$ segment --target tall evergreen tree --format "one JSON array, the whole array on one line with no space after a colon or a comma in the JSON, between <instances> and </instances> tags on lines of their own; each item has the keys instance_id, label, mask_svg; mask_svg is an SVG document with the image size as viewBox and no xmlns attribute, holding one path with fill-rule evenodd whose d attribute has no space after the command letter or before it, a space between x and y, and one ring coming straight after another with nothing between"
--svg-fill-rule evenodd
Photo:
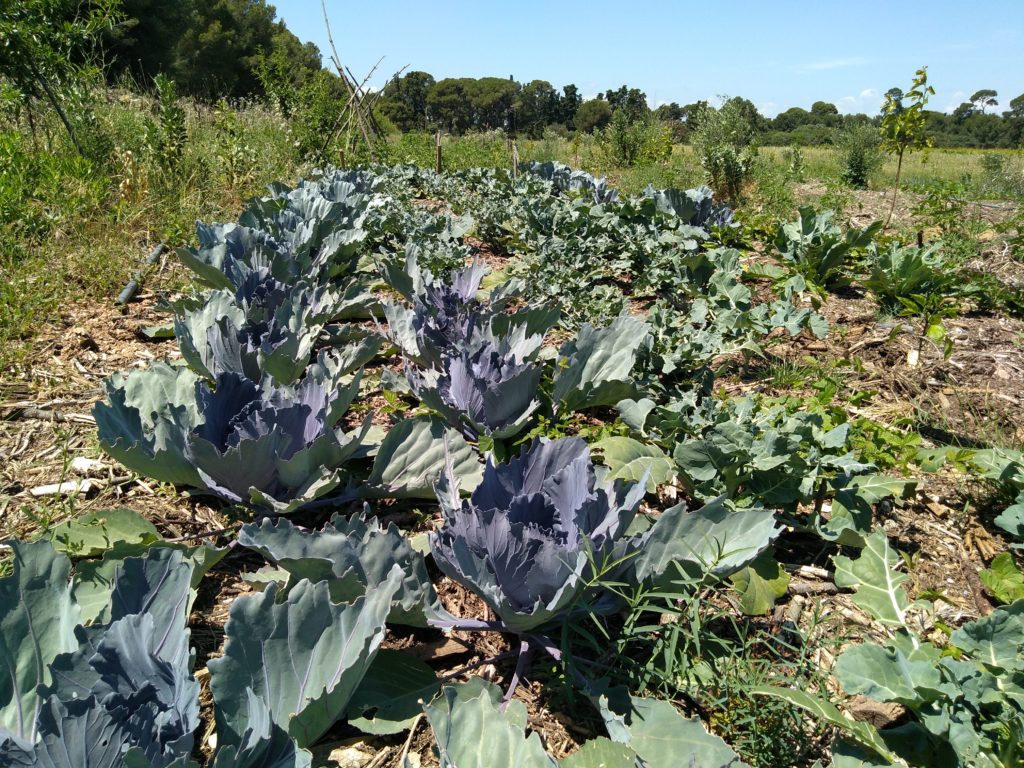
<instances>
[{"instance_id":1,"label":"tall evergreen tree","mask_svg":"<svg viewBox=\"0 0 1024 768\"><path fill-rule=\"evenodd\" d=\"M423 71L413 71L391 80L385 88L380 104L381 112L402 131L427 129L427 96L436 82L433 76Z\"/></svg>"},{"instance_id":2,"label":"tall evergreen tree","mask_svg":"<svg viewBox=\"0 0 1024 768\"><path fill-rule=\"evenodd\" d=\"M574 84L566 84L562 89L563 95L560 100L558 122L562 123L571 129L573 126L573 121L576 113L582 103L582 98L576 85Z\"/></svg>"},{"instance_id":3,"label":"tall evergreen tree","mask_svg":"<svg viewBox=\"0 0 1024 768\"><path fill-rule=\"evenodd\" d=\"M177 0L173 3L162 0L121 0L122 20L107 33L104 43L110 64L108 73L115 78L127 72L137 83L148 85L157 74L164 73L171 77L178 77L178 66L179 46L182 35L194 21L195 0Z\"/></svg>"}]
</instances>

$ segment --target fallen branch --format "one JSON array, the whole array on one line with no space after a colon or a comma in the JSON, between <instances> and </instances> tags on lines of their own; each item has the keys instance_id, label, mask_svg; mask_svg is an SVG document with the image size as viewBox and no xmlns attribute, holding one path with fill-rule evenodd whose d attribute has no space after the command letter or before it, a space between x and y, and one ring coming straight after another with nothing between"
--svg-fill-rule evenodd
<instances>
[{"instance_id":1,"label":"fallen branch","mask_svg":"<svg viewBox=\"0 0 1024 768\"><path fill-rule=\"evenodd\" d=\"M12 421L20 419L31 420L38 420L67 423L95 424L95 419L89 414L64 413L48 409L32 407L17 408L4 415L0 420L5 421Z\"/></svg>"},{"instance_id":2,"label":"fallen branch","mask_svg":"<svg viewBox=\"0 0 1024 768\"><path fill-rule=\"evenodd\" d=\"M820 582L816 583L808 582L797 582L791 581L788 587L788 593L795 595L839 594L839 590L834 583L828 582Z\"/></svg>"}]
</instances>

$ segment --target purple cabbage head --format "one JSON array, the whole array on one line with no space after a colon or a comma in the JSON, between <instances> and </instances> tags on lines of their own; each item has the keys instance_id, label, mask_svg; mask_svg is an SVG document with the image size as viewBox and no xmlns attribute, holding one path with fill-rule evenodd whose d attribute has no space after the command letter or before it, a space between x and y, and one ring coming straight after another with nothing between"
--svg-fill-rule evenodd
<instances>
[{"instance_id":1,"label":"purple cabbage head","mask_svg":"<svg viewBox=\"0 0 1024 768\"><path fill-rule=\"evenodd\" d=\"M489 317L475 299L485 272L484 264L478 262L467 268L451 273L449 282L436 280L425 283L422 294L414 297L412 323L420 348L429 362L438 362L443 351L458 349L472 338Z\"/></svg>"},{"instance_id":2,"label":"purple cabbage head","mask_svg":"<svg viewBox=\"0 0 1024 768\"><path fill-rule=\"evenodd\" d=\"M472 348L442 358L441 373L435 376L433 371L421 376L411 367L406 370L411 387L424 403L443 414L449 422L472 441L484 435L498 439L505 439L520 433L540 403L537 395L543 370L539 365L518 360L514 354L487 340Z\"/></svg>"},{"instance_id":3,"label":"purple cabbage head","mask_svg":"<svg viewBox=\"0 0 1024 768\"><path fill-rule=\"evenodd\" d=\"M610 487L598 485L587 443L576 437L551 441L536 438L518 457L499 465L487 462L482 481L469 500L460 500L452 478L443 478L437 489L443 515L443 526L429 538L435 563L445 574L482 597L509 631L527 633L581 610L595 610L615 604L605 595L596 594L590 585L595 566L620 560L631 545L624 535L644 494L645 480L630 487L618 483Z\"/></svg>"},{"instance_id":4,"label":"purple cabbage head","mask_svg":"<svg viewBox=\"0 0 1024 768\"><path fill-rule=\"evenodd\" d=\"M339 482L335 470L351 456L358 442L340 436L330 423L334 397L320 383L306 380L293 389L268 385L260 386L236 373L218 375L214 389L199 383L196 392L198 409L205 419L192 430L185 441L185 455L192 460L207 491L236 503L257 503L290 511L313 498L304 498L310 490L332 488Z\"/></svg>"},{"instance_id":5,"label":"purple cabbage head","mask_svg":"<svg viewBox=\"0 0 1024 768\"><path fill-rule=\"evenodd\" d=\"M236 372L256 381L268 374L281 384L291 384L303 374L324 325L339 312L344 296L332 287L311 285L303 281L290 286L279 281L264 268L246 269L232 272L239 278L239 285L234 291L216 290L206 293L202 302L192 299L180 302L176 307L175 334L184 358L195 371L211 379L221 373Z\"/></svg>"},{"instance_id":6,"label":"purple cabbage head","mask_svg":"<svg viewBox=\"0 0 1024 768\"><path fill-rule=\"evenodd\" d=\"M190 486L228 501L287 514L332 491L342 481L341 468L356 452L369 426L368 418L359 432L345 435L335 426L358 391L360 377L357 373L350 384L341 386L327 375L309 375L294 387L279 387L267 378L260 385L234 372L218 374L212 382L198 378L186 369L158 366L107 382L108 401L94 408L102 447L129 468L159 480Z\"/></svg>"}]
</instances>

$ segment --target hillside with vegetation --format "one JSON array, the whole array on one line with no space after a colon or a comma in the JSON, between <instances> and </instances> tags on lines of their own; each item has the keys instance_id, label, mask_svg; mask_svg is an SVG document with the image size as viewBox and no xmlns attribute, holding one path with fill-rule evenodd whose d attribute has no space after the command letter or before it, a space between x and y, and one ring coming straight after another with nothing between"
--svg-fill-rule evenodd
<instances>
[{"instance_id":1,"label":"hillside with vegetation","mask_svg":"<svg viewBox=\"0 0 1024 768\"><path fill-rule=\"evenodd\" d=\"M320 52L295 38L262 0L194 2L25 0L0 14L0 766L122 767L403 768L647 768L765 766L1019 766L1024 758L1024 208L1021 96L996 115L997 94L982 90L957 116L932 112L927 68L887 95L881 115L849 116L822 102L766 119L744 98L651 110L642 91L626 86L585 101L576 86L400 72L381 92L321 64Z\"/></svg>"}]
</instances>

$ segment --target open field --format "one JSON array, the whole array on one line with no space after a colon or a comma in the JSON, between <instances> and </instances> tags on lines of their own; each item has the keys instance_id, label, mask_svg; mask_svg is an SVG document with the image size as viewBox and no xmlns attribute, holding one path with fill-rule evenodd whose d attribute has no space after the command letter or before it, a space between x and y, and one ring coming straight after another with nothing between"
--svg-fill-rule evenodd
<instances>
[{"instance_id":1,"label":"open field","mask_svg":"<svg viewBox=\"0 0 1024 768\"><path fill-rule=\"evenodd\" d=\"M705 176L688 146L655 163L613 168L591 140L519 140L522 161L561 161L608 178L618 196L587 173L528 165L513 178L503 136L445 139L445 174L434 174L432 136L391 136L380 166L319 172L300 158L287 121L265 107L187 108L187 141L173 158L151 139L150 103L112 92L97 113L110 148L104 161L77 158L55 126L6 126L0 142L0 350L0 539L11 601L46 616L65 611L44 650L17 656L25 668L79 647L73 626L86 623L116 663L125 627L148 639L155 623L196 657L145 647L182 703L173 707L120 667L134 694L173 726L160 733L162 756L219 766L244 739L287 755L274 766L501 766L513 751L534 766L697 766L1018 765L1024 750L1021 540L1024 530L1024 272L1020 196L986 194L984 152L910 154L890 227L891 160L859 191L842 186L836 151L805 147L802 178L788 178L785 150L765 147L742 198L729 204L696 190ZM124 307L112 301L158 243L168 246ZM92 692L92 651L64 659ZM33 684L18 690L29 711L43 700ZM956 195L927 196L936 181L958 184ZM1021 154L1007 151L1004 172L1020 172Z\"/></svg>"},{"instance_id":2,"label":"open field","mask_svg":"<svg viewBox=\"0 0 1024 768\"><path fill-rule=\"evenodd\" d=\"M1012 186L1018 196L1024 188L1024 152L1018 150L932 149L907 155L902 172L904 183L912 187L927 188L936 184L962 185L972 198L1014 199L1014 194L997 183L1004 176L1013 179ZM595 142L588 137L578 143L556 136L543 139L518 139L522 160L559 161L614 180L630 193L639 192L645 185L691 187L702 183L702 171L691 147L676 144L668 161L637 168L623 168L610 165L596 149ZM444 138L445 168L455 171L483 165L496 166L511 164L505 136L486 135ZM837 182L842 170L841 151L832 147L801 147L804 166L803 179ZM409 134L395 141L391 159L400 162L413 162L424 167L434 167L434 144L432 136ZM886 156L881 166L871 177L871 188L890 189L895 179L896 159ZM779 169L787 168L789 147L761 147L759 153L766 163ZM1002 170L997 173L986 168L986 158L997 158Z\"/></svg>"}]
</instances>

